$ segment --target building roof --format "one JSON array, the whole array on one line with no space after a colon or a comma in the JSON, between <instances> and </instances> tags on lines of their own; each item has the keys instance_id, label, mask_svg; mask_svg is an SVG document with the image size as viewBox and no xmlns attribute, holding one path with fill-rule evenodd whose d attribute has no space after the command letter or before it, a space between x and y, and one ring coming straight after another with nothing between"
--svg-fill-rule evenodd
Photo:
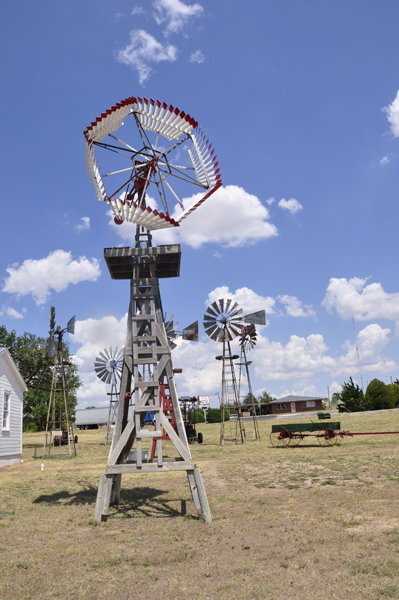
<instances>
[{"instance_id":1,"label":"building roof","mask_svg":"<svg viewBox=\"0 0 399 600\"><path fill-rule=\"evenodd\" d=\"M290 395L270 402L267 403L270 404L275 404L296 402L305 401L314 401L319 400L324 401L328 401L328 398L323 397L319 397L299 396Z\"/></svg>"},{"instance_id":2,"label":"building roof","mask_svg":"<svg viewBox=\"0 0 399 600\"><path fill-rule=\"evenodd\" d=\"M3 346L0 350L0 357L4 357L9 367L13 373L22 390L22 391L26 392L28 388L27 387L25 382L21 374L8 349Z\"/></svg>"}]
</instances>

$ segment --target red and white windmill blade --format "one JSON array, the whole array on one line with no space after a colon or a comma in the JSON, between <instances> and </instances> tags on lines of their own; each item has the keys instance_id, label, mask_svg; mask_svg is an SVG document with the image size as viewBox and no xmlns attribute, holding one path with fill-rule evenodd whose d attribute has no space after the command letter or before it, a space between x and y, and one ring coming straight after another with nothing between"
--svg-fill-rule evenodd
<instances>
[{"instance_id":1,"label":"red and white windmill blade","mask_svg":"<svg viewBox=\"0 0 399 600\"><path fill-rule=\"evenodd\" d=\"M151 230L176 227L218 189L222 184L218 166L217 158L207 137L194 119L182 111L157 100L138 97L131 97L122 101L103 113L84 131L87 169L93 184L97 200L107 202L113 211L115 223L120 224L125 221L136 224ZM191 205L185 208L175 189L181 185L181 181L192 184L205 192L200 197L196 194ZM110 152L109 156L114 162L110 172L102 174L95 152L96 147L102 151L101 163L104 157L104 150ZM136 149L134 140L130 141L131 128L125 127L124 133L130 138L128 142L114 135L124 124L125 119L127 125L133 125L139 145ZM182 212L174 219L170 217L166 197L170 196L181 205ZM154 203L146 194L151 185L150 191L161 200L163 212L158 212ZM187 159L182 166L173 163L172 158L182 160L182 150L187 151ZM115 160L125 164L124 168L115 169ZM111 190L113 180L115 189Z\"/></svg>"}]
</instances>

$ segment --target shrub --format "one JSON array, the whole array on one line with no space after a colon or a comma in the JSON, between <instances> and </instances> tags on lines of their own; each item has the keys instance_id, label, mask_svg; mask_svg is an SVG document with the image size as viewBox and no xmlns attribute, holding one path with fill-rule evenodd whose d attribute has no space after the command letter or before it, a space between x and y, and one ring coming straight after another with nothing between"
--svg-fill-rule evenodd
<instances>
[{"instance_id":1,"label":"shrub","mask_svg":"<svg viewBox=\"0 0 399 600\"><path fill-rule=\"evenodd\" d=\"M209 408L207 412L207 421L210 423L217 423L221 422L221 409L213 409ZM225 408L224 415L225 421L228 421L230 418L229 411Z\"/></svg>"}]
</instances>

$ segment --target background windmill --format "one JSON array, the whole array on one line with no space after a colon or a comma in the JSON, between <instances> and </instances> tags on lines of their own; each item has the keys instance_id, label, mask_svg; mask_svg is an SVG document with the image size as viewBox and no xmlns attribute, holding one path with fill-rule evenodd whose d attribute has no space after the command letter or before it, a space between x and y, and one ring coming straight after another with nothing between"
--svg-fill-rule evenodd
<instances>
[{"instance_id":1,"label":"background windmill","mask_svg":"<svg viewBox=\"0 0 399 600\"><path fill-rule=\"evenodd\" d=\"M239 335L246 324L253 324L266 325L264 310L245 315L237 303L230 299L220 299L209 306L206 311L203 324L207 335L212 339L223 344L223 350L222 355L215 358L222 361L222 388L221 411L221 423L220 444L224 446L225 432L225 425L224 414L225 408L234 407L238 413L235 422L235 433L232 437L236 440L239 434L242 442L246 442L246 436L240 408L239 392L236 379L233 361L240 357L232 354L230 342Z\"/></svg>"},{"instance_id":2,"label":"background windmill","mask_svg":"<svg viewBox=\"0 0 399 600\"><path fill-rule=\"evenodd\" d=\"M109 410L104 444L107 445L108 438L111 426L115 421L117 413L119 392L117 388L120 381L123 362L123 349L109 347L104 349L95 360L95 370L98 378L107 384L111 384Z\"/></svg>"},{"instance_id":3,"label":"background windmill","mask_svg":"<svg viewBox=\"0 0 399 600\"><path fill-rule=\"evenodd\" d=\"M53 359L53 369L52 380L46 425L45 437L43 448L42 458L62 454L62 446L65 445L68 449L68 456L76 456L75 438L71 418L67 381L65 373L65 365L70 364L64 360L63 353L63 335L67 332L74 335L75 327L75 316L68 321L66 329L59 326L55 327L55 307L50 307L50 328L48 342L48 356Z\"/></svg>"},{"instance_id":4,"label":"background windmill","mask_svg":"<svg viewBox=\"0 0 399 600\"><path fill-rule=\"evenodd\" d=\"M247 352L253 349L256 344L257 337L255 325L252 322L252 324L245 326L241 331L239 342L241 350L240 363L240 369L239 388L241 391L241 379L242 367L245 367L245 369L247 380L249 395L252 407L252 411L254 430L254 439L260 439L259 427L257 420L255 400L252 390L251 380L250 379L249 368L248 368L252 361L248 361L247 356Z\"/></svg>"}]
</instances>

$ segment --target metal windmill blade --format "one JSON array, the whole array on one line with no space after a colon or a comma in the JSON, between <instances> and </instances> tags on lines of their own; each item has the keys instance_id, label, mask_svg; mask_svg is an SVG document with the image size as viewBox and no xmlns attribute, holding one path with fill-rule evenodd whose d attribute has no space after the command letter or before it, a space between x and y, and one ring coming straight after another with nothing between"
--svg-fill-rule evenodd
<instances>
[{"instance_id":1,"label":"metal windmill blade","mask_svg":"<svg viewBox=\"0 0 399 600\"><path fill-rule=\"evenodd\" d=\"M261 310L254 313L246 314L248 315L243 316L241 320L245 322L245 323L257 325L266 325L266 315L265 310Z\"/></svg>"},{"instance_id":2,"label":"metal windmill blade","mask_svg":"<svg viewBox=\"0 0 399 600\"><path fill-rule=\"evenodd\" d=\"M174 324L173 319L174 319L174 315L172 315L172 316L165 324L166 333L170 349L173 350L177 345L174 341L178 336L177 330L178 324L178 323Z\"/></svg>"},{"instance_id":3,"label":"metal windmill blade","mask_svg":"<svg viewBox=\"0 0 399 600\"><path fill-rule=\"evenodd\" d=\"M49 336L47 344L47 351L48 355L50 358L54 356L54 341L55 319L55 307L51 306L50 309L50 327Z\"/></svg>"},{"instance_id":4,"label":"metal windmill blade","mask_svg":"<svg viewBox=\"0 0 399 600\"><path fill-rule=\"evenodd\" d=\"M66 327L68 333L73 334L75 333L75 316L74 316L68 321L67 325L67 329Z\"/></svg>"},{"instance_id":5,"label":"metal windmill blade","mask_svg":"<svg viewBox=\"0 0 399 600\"><path fill-rule=\"evenodd\" d=\"M50 358L54 356L54 332L50 332L50 335L48 339L47 351L48 355Z\"/></svg>"},{"instance_id":6,"label":"metal windmill blade","mask_svg":"<svg viewBox=\"0 0 399 600\"><path fill-rule=\"evenodd\" d=\"M257 339L257 335L254 323L249 325L244 327L241 332L239 344L250 350L253 349L256 344Z\"/></svg>"},{"instance_id":7,"label":"metal windmill blade","mask_svg":"<svg viewBox=\"0 0 399 600\"><path fill-rule=\"evenodd\" d=\"M109 347L109 349L105 348L95 360L95 370L98 378L99 378L104 382L108 384L112 383L116 383L121 376L123 361L123 349Z\"/></svg>"},{"instance_id":8,"label":"metal windmill blade","mask_svg":"<svg viewBox=\"0 0 399 600\"><path fill-rule=\"evenodd\" d=\"M198 341L198 321L196 321L182 330L182 338L183 340L192 341Z\"/></svg>"}]
</instances>

